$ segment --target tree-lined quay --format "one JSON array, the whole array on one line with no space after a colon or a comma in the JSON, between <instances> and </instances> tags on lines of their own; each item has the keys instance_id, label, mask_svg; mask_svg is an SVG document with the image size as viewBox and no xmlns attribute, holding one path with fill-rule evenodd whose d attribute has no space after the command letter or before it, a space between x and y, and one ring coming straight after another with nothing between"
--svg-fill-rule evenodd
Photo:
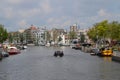
<instances>
[{"instance_id":1,"label":"tree-lined quay","mask_svg":"<svg viewBox=\"0 0 120 80\"><path fill-rule=\"evenodd\" d=\"M67 31L63 29L58 29L54 28L51 30L46 29L46 27L42 28L38 28L33 25L31 25L31 27L27 29L23 30L19 30L15 32L10 32L8 33L6 29L5 29L3 25L0 25L0 35L1 33L0 38L1 36L0 41L1 43L5 42L19 44L17 43L21 44L32 43L36 45L44 45L48 43L52 44L69 45L70 45L71 41L74 41L72 40L76 39L81 43L93 43L97 44L96 43L101 46L105 44L105 45L114 46L112 47L116 48L116 43L119 43L120 39L120 23L116 21L109 22L106 20L103 21L95 24L90 29L84 30L78 28L78 25L74 25L70 26L70 29L71 30ZM119 46L120 45L117 45L117 50Z\"/></svg>"},{"instance_id":2,"label":"tree-lined quay","mask_svg":"<svg viewBox=\"0 0 120 80\"><path fill-rule=\"evenodd\" d=\"M98 23L97 23L91 28L87 30L79 30L78 25L75 24L75 25L70 26L70 31L66 31L63 29L57 29L55 28L51 30L47 30L44 26L44 28L38 28L33 25L31 25L31 27L27 29L23 30L22 29L17 31L18 32L13 32L7 33L7 32L3 25L0 25L1 26L0 31L1 29L1 38L0 42L3 43L4 43L4 41L11 44L11 43L16 45L19 44L31 44L48 46L53 45L67 46L65 45L70 46L73 41L76 40L77 40L78 44L74 46L77 48L81 48L80 46L85 43L92 44L92 47L95 47L99 49L100 50L105 47L111 47L112 50L120 50L120 45L119 47L120 41L119 43L120 38L119 33L120 35L120 23L116 21L110 22L109 22L106 20L103 21ZM112 53L109 54L112 55ZM117 34L119 35L116 35Z\"/></svg>"}]
</instances>

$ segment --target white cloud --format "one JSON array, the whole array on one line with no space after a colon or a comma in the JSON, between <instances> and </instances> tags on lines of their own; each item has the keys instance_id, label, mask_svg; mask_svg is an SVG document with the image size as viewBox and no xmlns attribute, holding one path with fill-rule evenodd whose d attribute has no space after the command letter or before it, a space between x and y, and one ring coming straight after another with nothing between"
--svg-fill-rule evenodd
<instances>
[{"instance_id":1,"label":"white cloud","mask_svg":"<svg viewBox=\"0 0 120 80\"><path fill-rule=\"evenodd\" d=\"M13 17L14 15L13 8L5 8L4 11L5 14L4 14L7 19L8 17L8 19Z\"/></svg>"},{"instance_id":2,"label":"white cloud","mask_svg":"<svg viewBox=\"0 0 120 80\"><path fill-rule=\"evenodd\" d=\"M103 16L107 15L106 14L105 10L101 9L98 11L98 15Z\"/></svg>"},{"instance_id":3,"label":"white cloud","mask_svg":"<svg viewBox=\"0 0 120 80\"><path fill-rule=\"evenodd\" d=\"M10 3L11 4L19 4L23 2L25 0L7 0L6 2Z\"/></svg>"},{"instance_id":4,"label":"white cloud","mask_svg":"<svg viewBox=\"0 0 120 80\"><path fill-rule=\"evenodd\" d=\"M18 14L22 16L21 17L25 18L29 17L40 16L44 16L52 12L53 9L52 8L49 2L49 0L44 0L42 3L41 1L38 7L37 5L37 7L24 10L20 10L19 9Z\"/></svg>"},{"instance_id":5,"label":"white cloud","mask_svg":"<svg viewBox=\"0 0 120 80\"><path fill-rule=\"evenodd\" d=\"M66 28L64 29L68 28L70 28L68 27L74 24L75 24L74 18L72 17L67 16L63 16L61 17L53 18L53 17L48 19L47 22L51 27L60 28L64 28L62 29Z\"/></svg>"},{"instance_id":6,"label":"white cloud","mask_svg":"<svg viewBox=\"0 0 120 80\"><path fill-rule=\"evenodd\" d=\"M32 8L34 9L22 10L18 11L18 14L22 17L24 18L31 17L35 16L41 13L40 9L38 8Z\"/></svg>"},{"instance_id":7,"label":"white cloud","mask_svg":"<svg viewBox=\"0 0 120 80\"><path fill-rule=\"evenodd\" d=\"M21 20L19 23L18 21L18 25L21 27L23 27L27 25L27 24L26 20Z\"/></svg>"},{"instance_id":8,"label":"white cloud","mask_svg":"<svg viewBox=\"0 0 120 80\"><path fill-rule=\"evenodd\" d=\"M48 24L60 24L62 21L62 19L60 18L49 18L47 21Z\"/></svg>"},{"instance_id":9,"label":"white cloud","mask_svg":"<svg viewBox=\"0 0 120 80\"><path fill-rule=\"evenodd\" d=\"M47 21L48 24L53 24L51 23L59 24L63 24L64 22L69 21L67 23L70 21L68 20L72 20L72 18L68 16L62 16L58 17L50 17Z\"/></svg>"},{"instance_id":10,"label":"white cloud","mask_svg":"<svg viewBox=\"0 0 120 80\"><path fill-rule=\"evenodd\" d=\"M68 20L64 22L63 25L64 26L70 26L72 22L71 20Z\"/></svg>"},{"instance_id":11,"label":"white cloud","mask_svg":"<svg viewBox=\"0 0 120 80\"><path fill-rule=\"evenodd\" d=\"M112 15L108 13L107 14L106 10L102 9L101 8L98 12L98 16L107 16L105 17L110 16Z\"/></svg>"},{"instance_id":12,"label":"white cloud","mask_svg":"<svg viewBox=\"0 0 120 80\"><path fill-rule=\"evenodd\" d=\"M52 8L50 4L50 1L49 0L45 0L41 3L40 4L40 8L43 12L43 13L47 14L51 12L52 12L53 9Z\"/></svg>"},{"instance_id":13,"label":"white cloud","mask_svg":"<svg viewBox=\"0 0 120 80\"><path fill-rule=\"evenodd\" d=\"M53 18L49 18L47 21L48 25L49 23L53 23L54 21L54 19Z\"/></svg>"},{"instance_id":14,"label":"white cloud","mask_svg":"<svg viewBox=\"0 0 120 80\"><path fill-rule=\"evenodd\" d=\"M119 9L120 5L119 6L120 1L116 1L110 0L109 2L104 0L99 1L95 0L90 0L92 1L86 0L1 0L0 4L0 8L1 12L0 17L1 18L0 22L5 25L9 27L9 26L13 27L14 26L17 28L16 26L25 26L26 24L29 25L28 23L37 25L41 26L42 25L48 25L45 27L49 26L54 27L54 26L63 27L69 26L76 23L82 27L91 27L91 25L97 22L99 22L106 19L109 20L116 20L120 21Z\"/></svg>"}]
</instances>

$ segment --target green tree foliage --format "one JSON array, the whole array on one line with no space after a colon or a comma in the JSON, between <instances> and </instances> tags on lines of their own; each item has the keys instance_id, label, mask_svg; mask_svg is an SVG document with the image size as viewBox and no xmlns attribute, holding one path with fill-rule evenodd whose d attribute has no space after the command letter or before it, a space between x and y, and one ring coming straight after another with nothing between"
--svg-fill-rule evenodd
<instances>
[{"instance_id":1,"label":"green tree foliage","mask_svg":"<svg viewBox=\"0 0 120 80\"><path fill-rule=\"evenodd\" d=\"M96 35L100 37L98 38L105 38L107 33L108 23L108 22L109 21L105 20L99 23L96 24L98 25L93 26L96 28L95 32L96 30Z\"/></svg>"},{"instance_id":2,"label":"green tree foliage","mask_svg":"<svg viewBox=\"0 0 120 80\"><path fill-rule=\"evenodd\" d=\"M57 29L53 30L53 41L55 42L57 40L58 34L57 30L55 30Z\"/></svg>"},{"instance_id":3,"label":"green tree foliage","mask_svg":"<svg viewBox=\"0 0 120 80\"><path fill-rule=\"evenodd\" d=\"M14 42L13 41L13 37L12 33L9 33L8 38L10 43Z\"/></svg>"},{"instance_id":4,"label":"green tree foliage","mask_svg":"<svg viewBox=\"0 0 120 80\"><path fill-rule=\"evenodd\" d=\"M58 39L59 42L63 40L62 39L60 35Z\"/></svg>"},{"instance_id":5,"label":"green tree foliage","mask_svg":"<svg viewBox=\"0 0 120 80\"><path fill-rule=\"evenodd\" d=\"M77 37L77 36L76 32L72 31L70 31L69 34L70 39L76 39Z\"/></svg>"},{"instance_id":6,"label":"green tree foliage","mask_svg":"<svg viewBox=\"0 0 120 80\"><path fill-rule=\"evenodd\" d=\"M7 31L4 27L4 25L0 24L0 43L2 43L8 38L8 34Z\"/></svg>"},{"instance_id":7,"label":"green tree foliage","mask_svg":"<svg viewBox=\"0 0 120 80\"><path fill-rule=\"evenodd\" d=\"M98 40L97 39L97 32L95 28L94 27L90 29L89 30L87 33L87 34L91 40L92 39L94 41Z\"/></svg>"},{"instance_id":8,"label":"green tree foliage","mask_svg":"<svg viewBox=\"0 0 120 80\"><path fill-rule=\"evenodd\" d=\"M108 30L110 34L109 35L110 38L113 39L120 40L120 23L116 22L118 21L114 21L110 23L109 26L109 30Z\"/></svg>"},{"instance_id":9,"label":"green tree foliage","mask_svg":"<svg viewBox=\"0 0 120 80\"><path fill-rule=\"evenodd\" d=\"M85 39L85 35L81 34L80 42L83 43L84 43Z\"/></svg>"},{"instance_id":10,"label":"green tree foliage","mask_svg":"<svg viewBox=\"0 0 120 80\"><path fill-rule=\"evenodd\" d=\"M109 23L107 22L109 21L105 20L104 21L97 23L94 25L93 26L91 29L89 29L88 33L87 33L89 37L90 38L94 41L96 41L98 39L109 39L114 40L112 39L116 40L120 40L120 23L116 21L114 21Z\"/></svg>"},{"instance_id":11,"label":"green tree foliage","mask_svg":"<svg viewBox=\"0 0 120 80\"><path fill-rule=\"evenodd\" d=\"M51 36L49 32L47 30L46 32L46 36L48 41L50 41Z\"/></svg>"}]
</instances>

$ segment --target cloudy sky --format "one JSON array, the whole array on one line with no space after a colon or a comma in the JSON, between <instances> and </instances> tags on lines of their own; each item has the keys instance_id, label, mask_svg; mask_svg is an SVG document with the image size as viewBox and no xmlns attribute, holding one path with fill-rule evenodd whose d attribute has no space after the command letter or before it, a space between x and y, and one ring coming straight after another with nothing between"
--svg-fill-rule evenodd
<instances>
[{"instance_id":1,"label":"cloudy sky","mask_svg":"<svg viewBox=\"0 0 120 80\"><path fill-rule=\"evenodd\" d=\"M0 24L3 24L8 30L9 31L16 31L19 29L24 28L28 28L32 24L38 27L45 26L49 29L53 28L54 27L58 28L62 28L66 29L70 27L69 26L74 24L77 23L82 29L91 27L92 25L103 20L116 21L120 21L120 0L0 0Z\"/></svg>"}]
</instances>

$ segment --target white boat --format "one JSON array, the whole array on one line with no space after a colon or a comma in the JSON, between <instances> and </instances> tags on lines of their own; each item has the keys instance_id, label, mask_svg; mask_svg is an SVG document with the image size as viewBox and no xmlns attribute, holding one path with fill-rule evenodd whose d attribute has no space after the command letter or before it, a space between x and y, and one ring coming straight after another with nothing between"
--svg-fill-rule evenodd
<instances>
[{"instance_id":1,"label":"white boat","mask_svg":"<svg viewBox=\"0 0 120 80\"><path fill-rule=\"evenodd\" d=\"M44 46L49 47L50 45L50 43L48 43Z\"/></svg>"},{"instance_id":2,"label":"white boat","mask_svg":"<svg viewBox=\"0 0 120 80\"><path fill-rule=\"evenodd\" d=\"M27 49L27 46L24 45L23 48L26 49Z\"/></svg>"},{"instance_id":3,"label":"white boat","mask_svg":"<svg viewBox=\"0 0 120 80\"><path fill-rule=\"evenodd\" d=\"M45 46L45 43L40 43L39 45L41 46Z\"/></svg>"}]
</instances>

